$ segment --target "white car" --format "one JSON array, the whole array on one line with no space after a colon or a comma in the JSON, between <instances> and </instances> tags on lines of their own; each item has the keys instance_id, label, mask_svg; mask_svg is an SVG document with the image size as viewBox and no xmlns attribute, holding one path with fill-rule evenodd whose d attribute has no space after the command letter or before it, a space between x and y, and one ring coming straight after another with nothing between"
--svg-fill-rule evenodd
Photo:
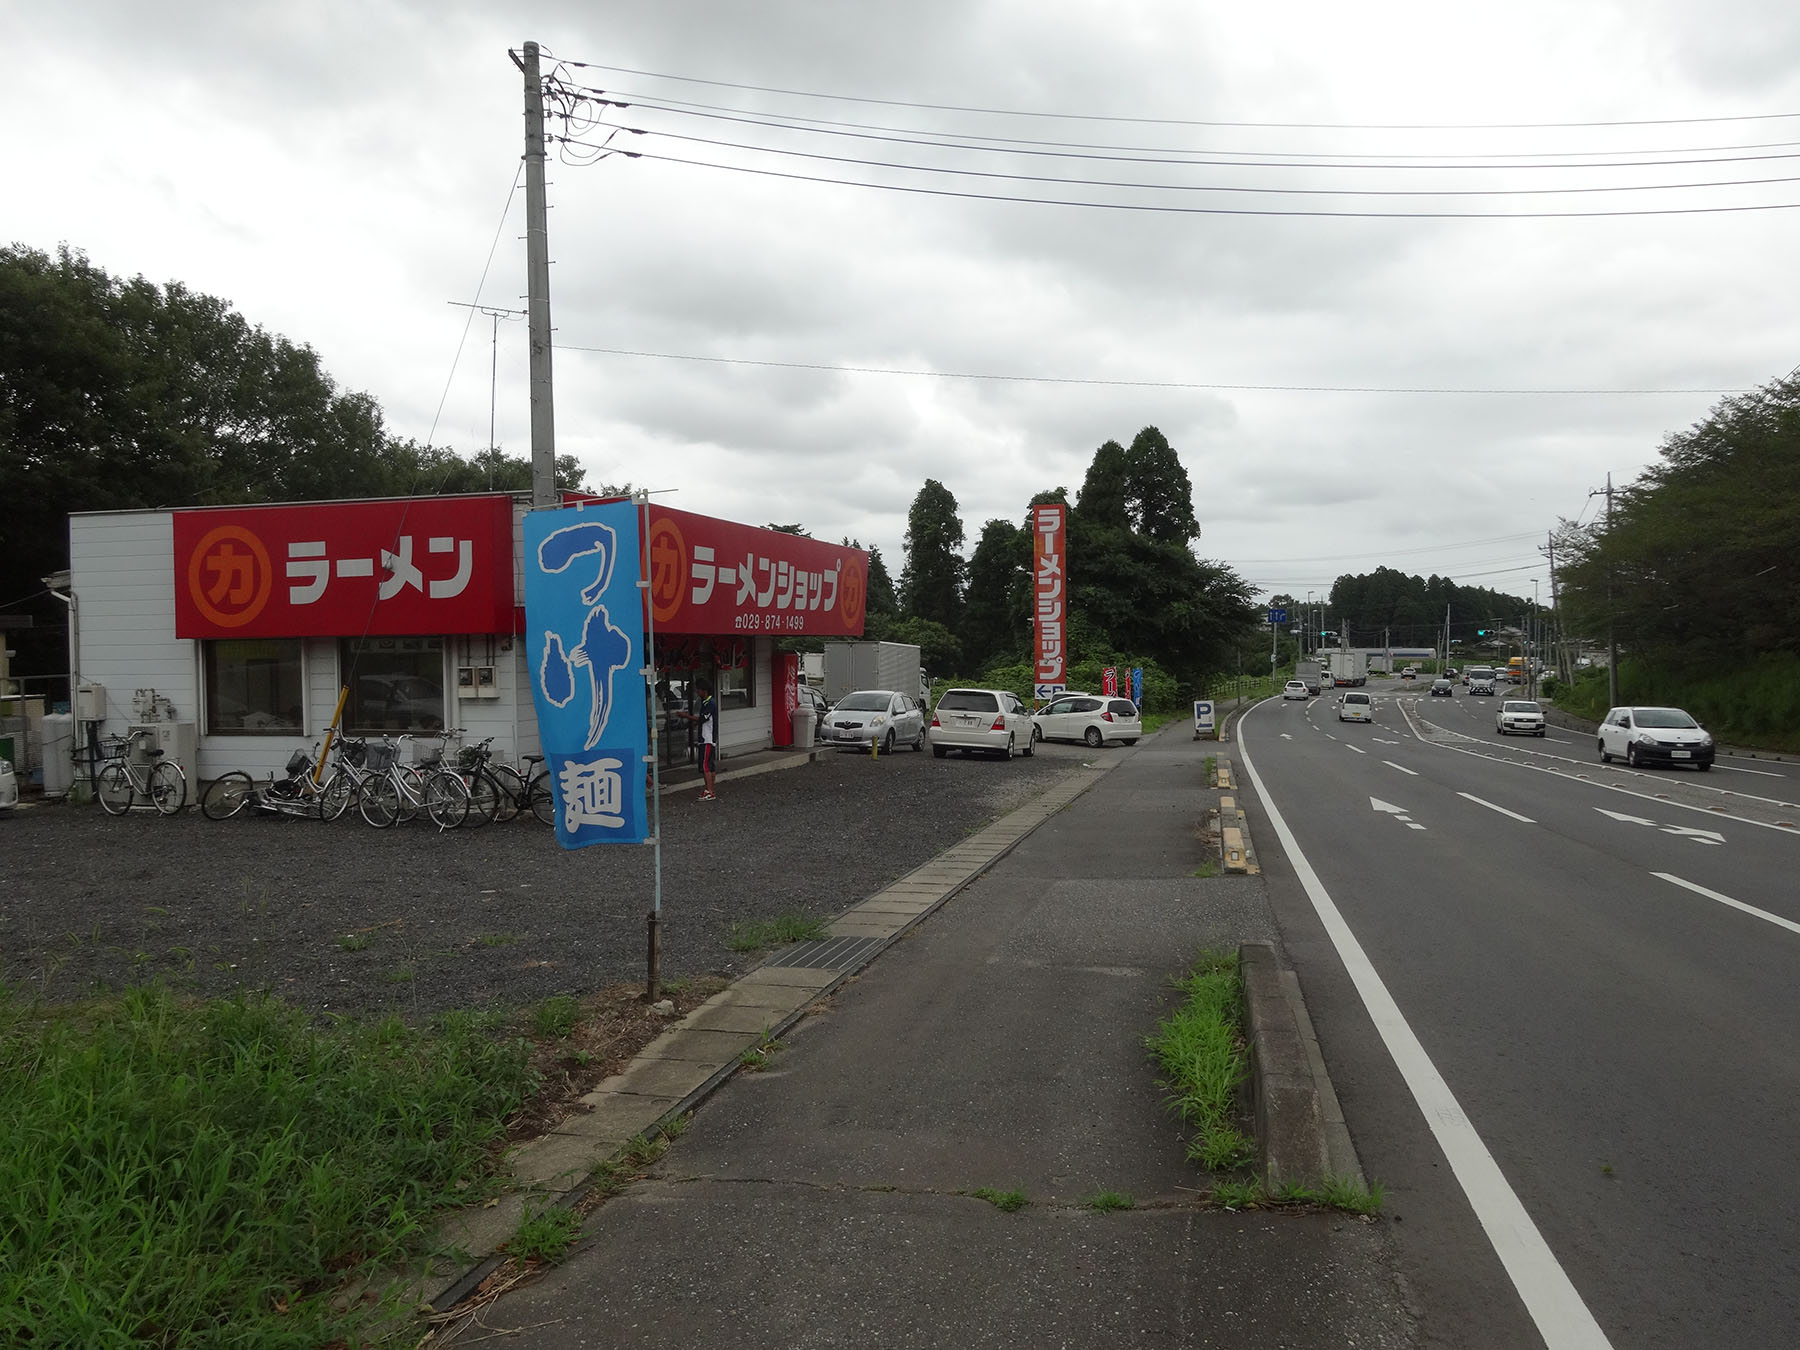
<instances>
[{"instance_id":1,"label":"white car","mask_svg":"<svg viewBox=\"0 0 1800 1350\"><path fill-rule=\"evenodd\" d=\"M1081 741L1094 748L1111 743L1134 745L1143 733L1139 709L1130 699L1112 696L1069 692L1057 696L1033 717L1037 734L1043 740Z\"/></svg>"},{"instance_id":2,"label":"white car","mask_svg":"<svg viewBox=\"0 0 1800 1350\"><path fill-rule=\"evenodd\" d=\"M1016 754L1033 755L1036 738L1032 714L1018 695L1008 690L953 688L943 692L929 728L934 757L944 758L952 747L970 754L984 752L1010 759Z\"/></svg>"},{"instance_id":3,"label":"white car","mask_svg":"<svg viewBox=\"0 0 1800 1350\"><path fill-rule=\"evenodd\" d=\"M1303 681L1296 679L1285 682L1282 696L1284 700L1297 699L1304 701L1309 697L1309 690Z\"/></svg>"},{"instance_id":4,"label":"white car","mask_svg":"<svg viewBox=\"0 0 1800 1350\"><path fill-rule=\"evenodd\" d=\"M1534 700L1504 700L1496 716L1496 729L1503 735L1515 732L1543 737L1546 733L1545 718L1540 705Z\"/></svg>"},{"instance_id":5,"label":"white car","mask_svg":"<svg viewBox=\"0 0 1800 1350\"><path fill-rule=\"evenodd\" d=\"M16 774L10 761L0 758L0 811L10 811L18 805L19 793Z\"/></svg>"},{"instance_id":6,"label":"white car","mask_svg":"<svg viewBox=\"0 0 1800 1350\"><path fill-rule=\"evenodd\" d=\"M905 694L888 689L851 692L833 706L821 729L822 742L842 748L869 749L878 743L883 753L889 753L902 743L917 751L923 750L925 742L925 717L916 700Z\"/></svg>"},{"instance_id":7,"label":"white car","mask_svg":"<svg viewBox=\"0 0 1800 1350\"><path fill-rule=\"evenodd\" d=\"M1372 722L1372 698L1367 692L1351 691L1341 696L1338 701L1338 718L1340 722L1349 721Z\"/></svg>"},{"instance_id":8,"label":"white car","mask_svg":"<svg viewBox=\"0 0 1800 1350\"><path fill-rule=\"evenodd\" d=\"M1716 750L1714 740L1693 717L1681 709L1662 707L1622 707L1611 709L1598 730L1598 748L1602 762L1609 762L1617 755L1634 767L1645 763L1690 764L1703 771L1712 768Z\"/></svg>"}]
</instances>

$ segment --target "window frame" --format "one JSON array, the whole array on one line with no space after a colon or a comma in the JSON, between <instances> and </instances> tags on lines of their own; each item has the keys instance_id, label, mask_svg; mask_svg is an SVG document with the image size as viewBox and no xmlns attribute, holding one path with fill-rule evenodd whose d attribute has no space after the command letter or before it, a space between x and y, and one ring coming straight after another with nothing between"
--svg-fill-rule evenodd
<instances>
[{"instance_id":1,"label":"window frame","mask_svg":"<svg viewBox=\"0 0 1800 1350\"><path fill-rule=\"evenodd\" d=\"M261 637L200 638L200 679L202 711L201 734L221 737L276 736L288 737L308 735L308 678L307 643L303 638ZM295 658L293 664L296 670L296 705L300 712L297 725L280 725L264 727L216 726L214 720L222 699L217 673L216 653L226 645L291 645ZM245 716L264 710L249 708L246 702Z\"/></svg>"}]
</instances>

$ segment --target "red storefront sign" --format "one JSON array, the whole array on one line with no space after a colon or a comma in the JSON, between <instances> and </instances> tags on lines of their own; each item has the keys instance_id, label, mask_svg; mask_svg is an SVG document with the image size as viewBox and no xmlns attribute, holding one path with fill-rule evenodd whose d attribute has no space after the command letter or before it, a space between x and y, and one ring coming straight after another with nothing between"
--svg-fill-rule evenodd
<instances>
[{"instance_id":1,"label":"red storefront sign","mask_svg":"<svg viewBox=\"0 0 1800 1350\"><path fill-rule=\"evenodd\" d=\"M179 511L173 512L176 633L181 638L277 637L507 633L513 632L512 500L507 494Z\"/></svg>"},{"instance_id":2,"label":"red storefront sign","mask_svg":"<svg viewBox=\"0 0 1800 1350\"><path fill-rule=\"evenodd\" d=\"M714 634L858 636L862 635L867 587L867 554L860 550L696 514L650 505L645 547L655 628L659 634Z\"/></svg>"},{"instance_id":3,"label":"red storefront sign","mask_svg":"<svg viewBox=\"0 0 1800 1350\"><path fill-rule=\"evenodd\" d=\"M1065 624L1067 607L1066 570L1066 506L1057 502L1034 506L1032 519L1035 659L1035 685L1064 687L1066 672Z\"/></svg>"}]
</instances>

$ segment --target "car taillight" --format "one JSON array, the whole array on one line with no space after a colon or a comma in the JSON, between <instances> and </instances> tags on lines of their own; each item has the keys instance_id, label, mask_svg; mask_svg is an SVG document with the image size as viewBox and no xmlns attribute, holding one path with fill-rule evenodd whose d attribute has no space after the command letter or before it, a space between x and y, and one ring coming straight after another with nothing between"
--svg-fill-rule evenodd
<instances>
[{"instance_id":1,"label":"car taillight","mask_svg":"<svg viewBox=\"0 0 1800 1350\"><path fill-rule=\"evenodd\" d=\"M997 732L1004 732L1006 728L1004 713L996 717L990 729Z\"/></svg>"},{"instance_id":2,"label":"car taillight","mask_svg":"<svg viewBox=\"0 0 1800 1350\"><path fill-rule=\"evenodd\" d=\"M1110 723L1114 721L1113 714L1109 711L1104 711L1101 715L1102 720Z\"/></svg>"},{"instance_id":3,"label":"car taillight","mask_svg":"<svg viewBox=\"0 0 1800 1350\"><path fill-rule=\"evenodd\" d=\"M936 729L941 729L941 724L937 716L934 714L930 724L931 728Z\"/></svg>"}]
</instances>

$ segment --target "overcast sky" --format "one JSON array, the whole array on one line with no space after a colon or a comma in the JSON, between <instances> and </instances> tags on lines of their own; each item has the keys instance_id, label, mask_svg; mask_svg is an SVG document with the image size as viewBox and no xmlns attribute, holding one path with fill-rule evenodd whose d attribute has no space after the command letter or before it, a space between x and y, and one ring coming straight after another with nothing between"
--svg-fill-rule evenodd
<instances>
[{"instance_id":1,"label":"overcast sky","mask_svg":"<svg viewBox=\"0 0 1800 1350\"><path fill-rule=\"evenodd\" d=\"M1244 5L1183 0L913 0L909 3L535 3L0 0L0 149L5 169L4 235L47 251L66 241L112 273L180 283L230 300L251 322L316 349L338 384L376 397L393 432L473 452L488 443L494 322L450 301L520 310L525 289L522 80L507 51L537 40L561 80L633 105L581 108L601 125L549 129L635 150L584 164L552 159L549 186L557 449L581 457L591 485L628 481L681 508L878 545L898 578L908 505L928 475L955 493L972 546L987 518L1019 519L1033 491L1079 485L1096 446L1158 425L1188 466L1203 532L1197 548L1269 591L1324 593L1337 575L1385 566L1550 599L1540 543L1559 517L1592 519L1608 472L1625 483L1731 390L1766 384L1799 364L1800 8L1789 0ZM522 321L498 322L496 442L528 455L527 341Z\"/></svg>"}]
</instances>

